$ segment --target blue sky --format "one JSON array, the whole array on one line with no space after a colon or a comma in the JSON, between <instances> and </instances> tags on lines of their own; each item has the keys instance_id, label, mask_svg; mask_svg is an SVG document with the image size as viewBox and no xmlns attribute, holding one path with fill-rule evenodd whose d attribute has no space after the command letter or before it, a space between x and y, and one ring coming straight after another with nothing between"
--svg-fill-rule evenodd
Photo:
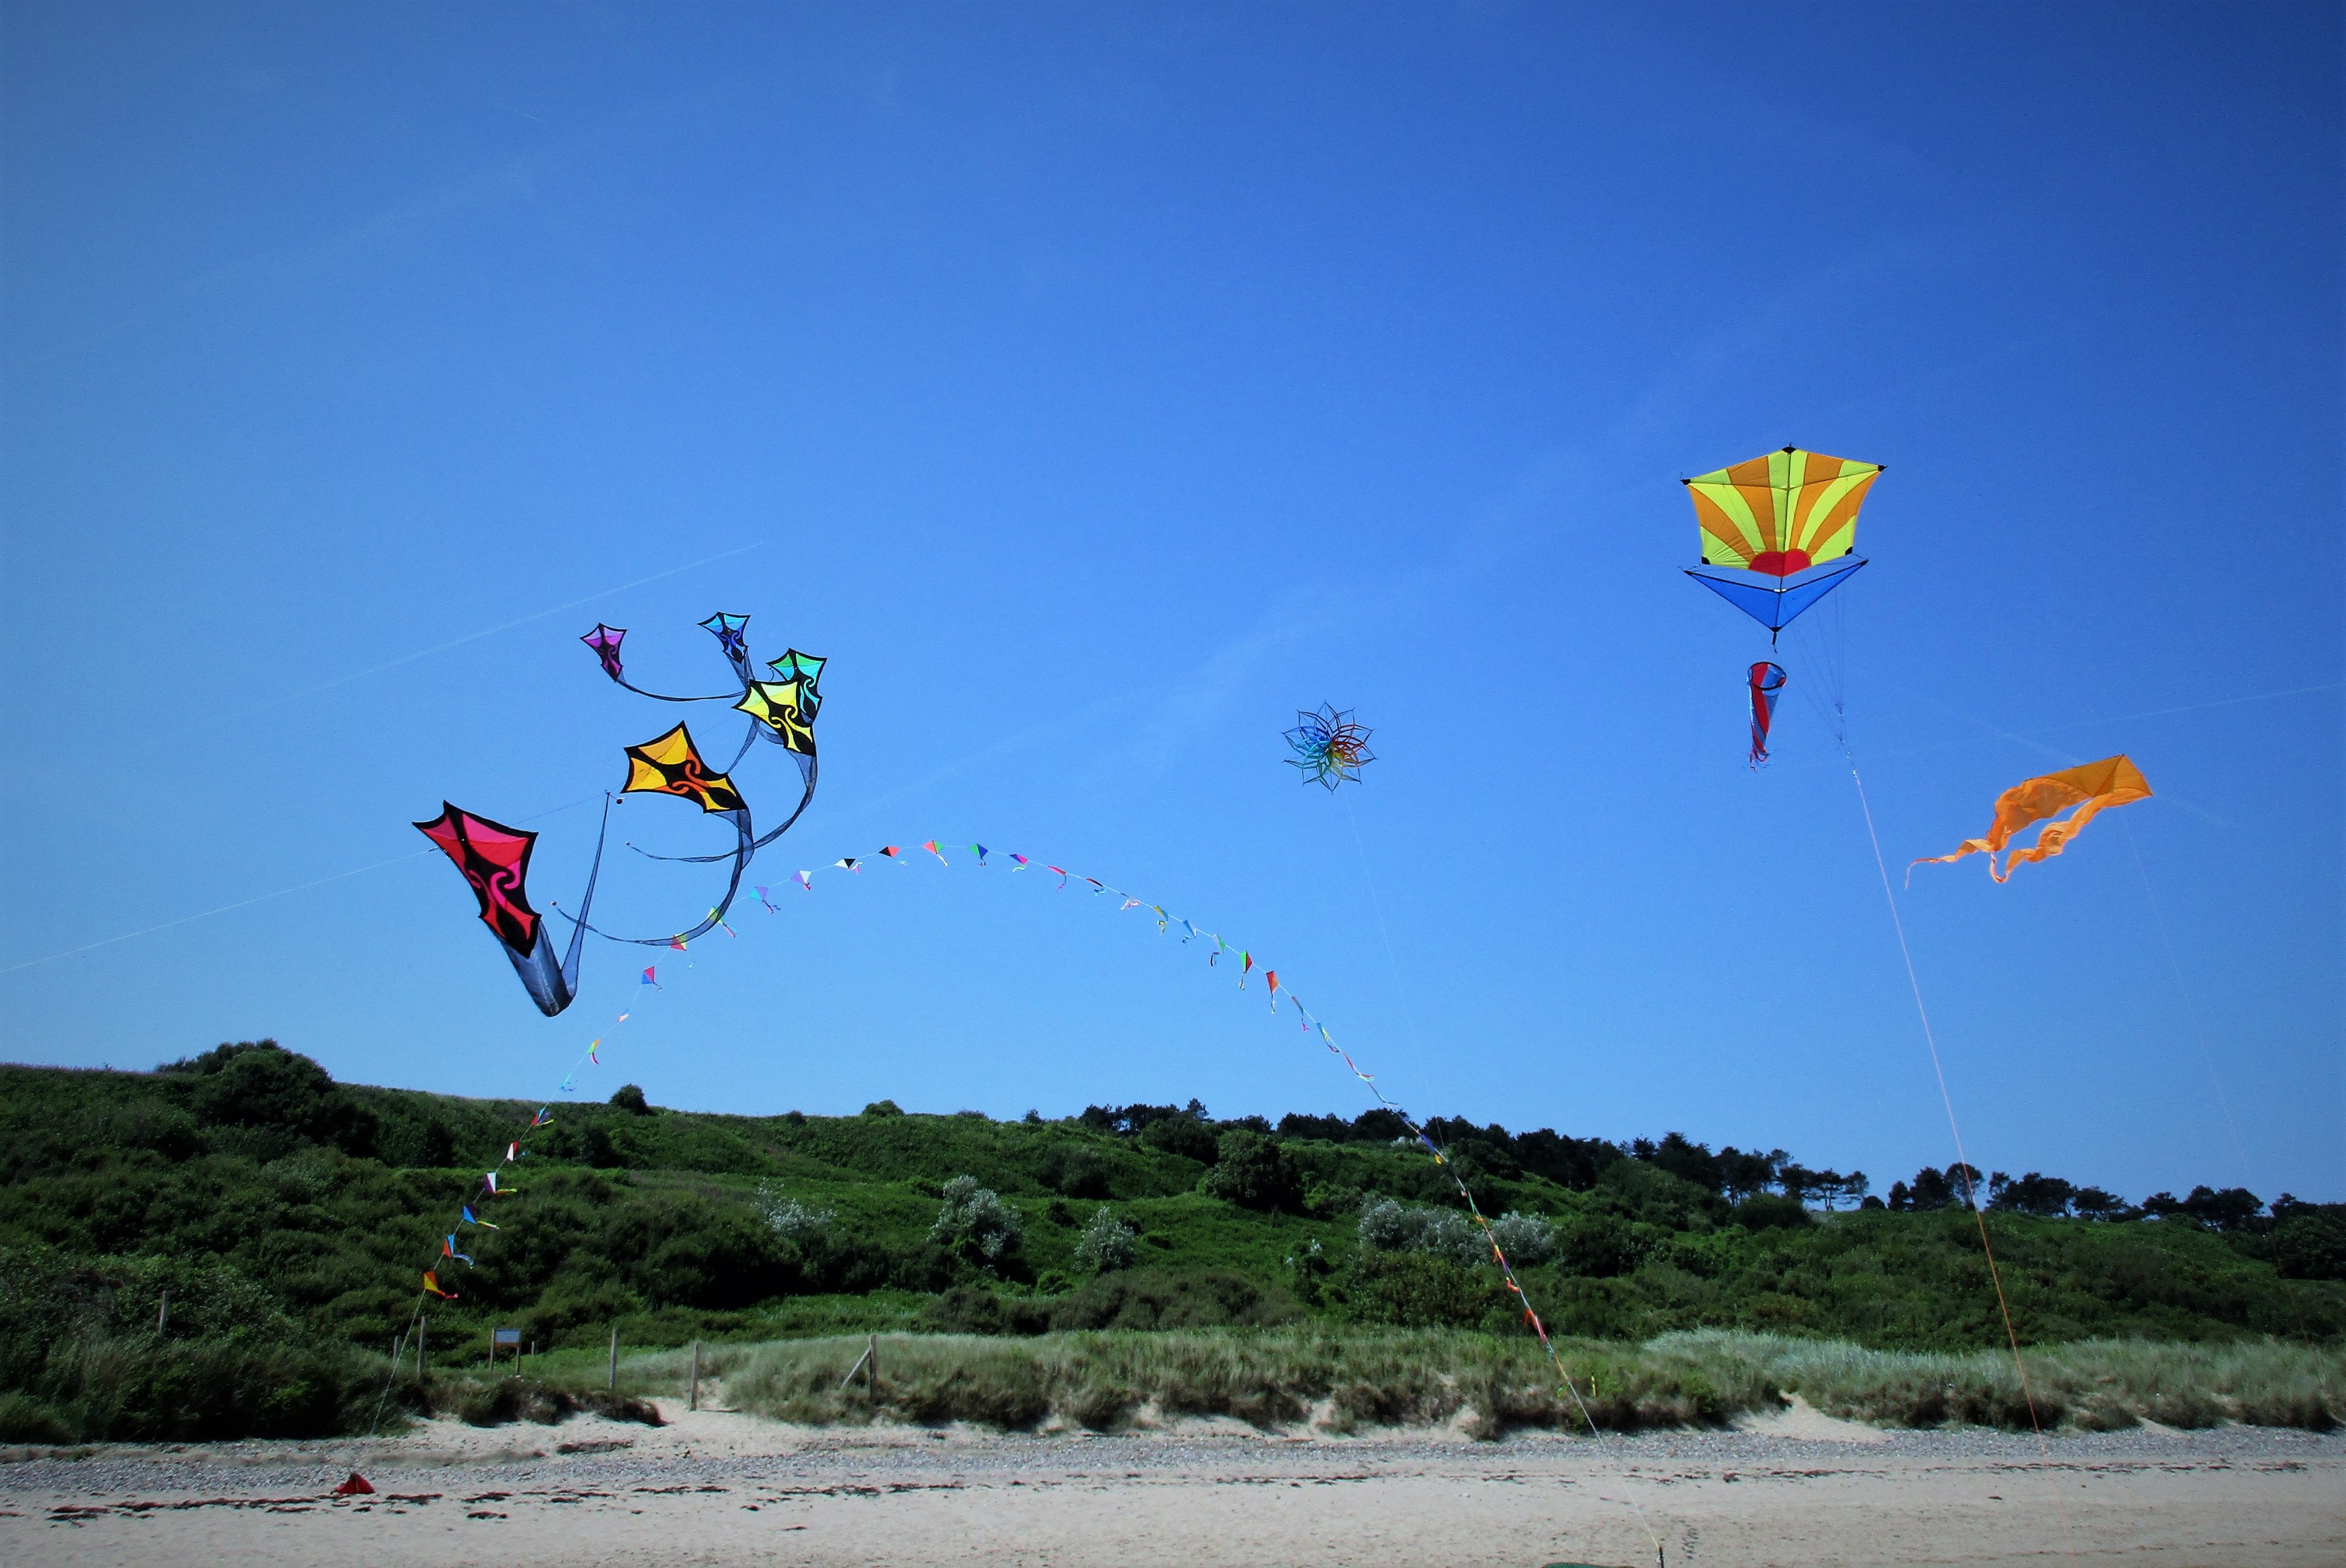
<instances>
[{"instance_id":1,"label":"blue sky","mask_svg":"<svg viewBox=\"0 0 2346 1568\"><path fill-rule=\"evenodd\" d=\"M702 616L747 611L755 647L827 655L821 795L757 870L777 898L680 957L579 1088L707 1109L1077 1111L1086 1103L1202 1098L1217 1114L1361 1108L1358 1085L1200 956L1102 901L957 862L783 888L789 872L897 841L979 840L1107 877L1262 952L1412 1108L1620 1137L1674 1129L1891 1178L1953 1156L1853 785L1817 699L1839 693L1889 864L1952 849L2019 777L2125 749L2159 790L1999 889L1975 861L1919 871L1901 905L1973 1161L2144 1192L2201 1181L2339 1198L2342 1106L2340 20L2320 6L8 6L5 15L5 800L0 1007L10 1059L145 1066L227 1040L271 1034L350 1080L540 1097L638 990L638 951L591 946L578 1005L539 1019L452 873L407 826L447 799L540 830L538 899L573 898L619 752L674 719L606 682L575 638L599 619L630 628L630 669L672 689L722 677ZM1695 542L1680 478L1790 443L1885 463L1860 535L1872 564L1791 639L1776 765L1746 769L1739 674L1765 640L1681 575ZM664 931L707 906L714 876L613 851L597 909L616 926ZM1280 731L1322 701L1358 710L1380 759L1341 796L1298 786ZM618 837L690 852L719 830L660 802L626 807ZM741 771L757 801L788 792L765 757Z\"/></svg>"}]
</instances>

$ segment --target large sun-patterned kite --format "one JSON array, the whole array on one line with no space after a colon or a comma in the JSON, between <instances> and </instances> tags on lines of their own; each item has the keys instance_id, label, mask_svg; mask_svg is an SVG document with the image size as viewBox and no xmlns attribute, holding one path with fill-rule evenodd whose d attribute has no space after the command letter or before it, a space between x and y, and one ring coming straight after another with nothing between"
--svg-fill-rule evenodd
<instances>
[{"instance_id":1,"label":"large sun-patterned kite","mask_svg":"<svg viewBox=\"0 0 2346 1568\"><path fill-rule=\"evenodd\" d=\"M1788 447L1684 482L1693 504L1698 526L1699 565L1686 574L1769 629L1771 651L1783 629L1868 564L1854 554L1858 514L1882 466ZM1752 711L1751 766L1758 768L1768 759L1768 734L1786 677L1780 666L1763 660L1751 665L1747 679Z\"/></svg>"}]
</instances>

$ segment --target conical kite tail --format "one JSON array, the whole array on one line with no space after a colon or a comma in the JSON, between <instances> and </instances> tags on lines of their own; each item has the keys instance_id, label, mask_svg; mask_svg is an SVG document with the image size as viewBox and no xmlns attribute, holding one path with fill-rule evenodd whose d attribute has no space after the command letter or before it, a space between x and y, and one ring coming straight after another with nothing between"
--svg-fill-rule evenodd
<instances>
[{"instance_id":1,"label":"conical kite tail","mask_svg":"<svg viewBox=\"0 0 2346 1568\"><path fill-rule=\"evenodd\" d=\"M575 922L573 934L560 972L564 987L575 994L584 938L588 929L586 923L591 911L591 904L599 876L599 867L606 845L612 796L607 791L596 852L590 867L590 874L582 897L579 914Z\"/></svg>"}]
</instances>

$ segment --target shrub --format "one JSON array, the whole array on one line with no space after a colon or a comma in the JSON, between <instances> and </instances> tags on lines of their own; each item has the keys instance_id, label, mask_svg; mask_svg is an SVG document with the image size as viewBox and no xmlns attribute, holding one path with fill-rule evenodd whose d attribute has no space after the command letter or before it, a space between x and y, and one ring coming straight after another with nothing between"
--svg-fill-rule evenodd
<instances>
[{"instance_id":1,"label":"shrub","mask_svg":"<svg viewBox=\"0 0 2346 1568\"><path fill-rule=\"evenodd\" d=\"M1560 1227L1555 1255L1562 1273L1589 1278L1607 1278L1629 1273L1637 1264L1637 1243L1632 1227L1615 1215L1581 1210L1566 1216Z\"/></svg>"},{"instance_id":2,"label":"shrub","mask_svg":"<svg viewBox=\"0 0 2346 1568\"><path fill-rule=\"evenodd\" d=\"M1096 1211L1072 1250L1077 1265L1103 1274L1131 1267L1137 1254L1138 1231L1117 1218L1113 1212L1104 1206Z\"/></svg>"},{"instance_id":3,"label":"shrub","mask_svg":"<svg viewBox=\"0 0 2346 1568\"><path fill-rule=\"evenodd\" d=\"M1250 1129L1236 1129L1222 1135L1218 1145L1219 1161L1199 1181L1198 1189L1206 1194L1253 1210L1300 1212L1302 1207L1303 1185L1301 1174L1286 1150L1272 1139Z\"/></svg>"},{"instance_id":4,"label":"shrub","mask_svg":"<svg viewBox=\"0 0 2346 1568\"><path fill-rule=\"evenodd\" d=\"M1466 1268L1492 1262L1489 1240L1467 1215L1453 1209L1405 1205L1389 1197L1369 1201L1361 1211L1358 1235L1362 1247L1372 1250L1417 1252L1442 1257ZM1489 1236L1504 1251L1511 1264L1526 1268L1545 1262L1556 1252L1557 1227L1541 1217L1509 1211L1490 1222Z\"/></svg>"},{"instance_id":5,"label":"shrub","mask_svg":"<svg viewBox=\"0 0 2346 1568\"><path fill-rule=\"evenodd\" d=\"M1055 1143L1046 1151L1041 1163L1041 1179L1044 1185L1067 1197L1096 1199L1107 1197L1110 1192L1107 1166L1098 1151L1079 1143Z\"/></svg>"},{"instance_id":6,"label":"shrub","mask_svg":"<svg viewBox=\"0 0 2346 1568\"><path fill-rule=\"evenodd\" d=\"M521 1420L546 1425L558 1424L583 1410L614 1420L633 1421L655 1427L664 1424L656 1406L647 1400L593 1388L567 1389L542 1380L511 1376L484 1378L461 1375L433 1380L430 1394L432 1407L479 1428Z\"/></svg>"},{"instance_id":7,"label":"shrub","mask_svg":"<svg viewBox=\"0 0 2346 1568\"><path fill-rule=\"evenodd\" d=\"M943 1204L929 1234L931 1240L960 1260L995 1274L1015 1258L1023 1242L1023 1217L994 1192L980 1186L973 1176L955 1176L943 1188Z\"/></svg>"},{"instance_id":8,"label":"shrub","mask_svg":"<svg viewBox=\"0 0 2346 1568\"><path fill-rule=\"evenodd\" d=\"M827 1238L829 1227L835 1217L834 1210L811 1208L784 1195L780 1182L770 1181L759 1185L757 1200L760 1213L770 1232L780 1240L803 1249L811 1249Z\"/></svg>"},{"instance_id":9,"label":"shrub","mask_svg":"<svg viewBox=\"0 0 2346 1568\"><path fill-rule=\"evenodd\" d=\"M1490 1234L1513 1264L1519 1268L1535 1267L1547 1260L1555 1253L1557 1235L1555 1226L1540 1216L1509 1211L1491 1222Z\"/></svg>"},{"instance_id":10,"label":"shrub","mask_svg":"<svg viewBox=\"0 0 2346 1568\"><path fill-rule=\"evenodd\" d=\"M215 1142L262 1160L280 1157L306 1144L328 1144L357 1156L372 1154L379 1125L376 1116L309 1057L283 1049L273 1039L227 1044L165 1066L161 1072L176 1081L198 1124L217 1131Z\"/></svg>"},{"instance_id":11,"label":"shrub","mask_svg":"<svg viewBox=\"0 0 2346 1568\"><path fill-rule=\"evenodd\" d=\"M1813 1220L1805 1207L1795 1198L1770 1193L1758 1193L1745 1198L1735 1207L1733 1217L1736 1223L1748 1230L1792 1229L1810 1225Z\"/></svg>"},{"instance_id":12,"label":"shrub","mask_svg":"<svg viewBox=\"0 0 2346 1568\"><path fill-rule=\"evenodd\" d=\"M1147 1124L1139 1137L1144 1145L1182 1157L1210 1165L1219 1157L1219 1140L1214 1131L1196 1117L1185 1114L1166 1117Z\"/></svg>"},{"instance_id":13,"label":"shrub","mask_svg":"<svg viewBox=\"0 0 2346 1568\"><path fill-rule=\"evenodd\" d=\"M1347 1288L1347 1315L1356 1321L1416 1328L1474 1328L1494 1317L1503 1324L1516 1316L1506 1294L1494 1274L1468 1268L1444 1257L1426 1253L1364 1250L1356 1257Z\"/></svg>"},{"instance_id":14,"label":"shrub","mask_svg":"<svg viewBox=\"0 0 2346 1568\"><path fill-rule=\"evenodd\" d=\"M1179 1329L1263 1326L1292 1321L1303 1316L1296 1303L1282 1291L1264 1289L1236 1273L1215 1269L1178 1273L1158 1268L1120 1272L1097 1278L1051 1306L1048 1327L1055 1330L1112 1329L1166 1330Z\"/></svg>"},{"instance_id":15,"label":"shrub","mask_svg":"<svg viewBox=\"0 0 2346 1568\"><path fill-rule=\"evenodd\" d=\"M2326 1209L2295 1215L2276 1226L2272 1233L2273 1253L2280 1273L2285 1277L2310 1280L2346 1280L2346 1206L2326 1206Z\"/></svg>"},{"instance_id":16,"label":"shrub","mask_svg":"<svg viewBox=\"0 0 2346 1568\"><path fill-rule=\"evenodd\" d=\"M1465 1268L1486 1257L1464 1216L1454 1210L1404 1204L1389 1197L1372 1200L1362 1207L1358 1226L1359 1241L1364 1249L1390 1252L1413 1252L1444 1257Z\"/></svg>"}]
</instances>

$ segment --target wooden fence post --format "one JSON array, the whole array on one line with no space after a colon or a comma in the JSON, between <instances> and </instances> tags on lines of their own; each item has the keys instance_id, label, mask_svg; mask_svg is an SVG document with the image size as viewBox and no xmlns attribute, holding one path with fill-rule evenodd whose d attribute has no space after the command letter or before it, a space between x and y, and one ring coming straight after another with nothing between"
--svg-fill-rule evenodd
<instances>
[{"instance_id":1,"label":"wooden fence post","mask_svg":"<svg viewBox=\"0 0 2346 1568\"><path fill-rule=\"evenodd\" d=\"M701 1366L701 1341L694 1340L693 1346L688 1400L688 1410L697 1410Z\"/></svg>"},{"instance_id":2,"label":"wooden fence post","mask_svg":"<svg viewBox=\"0 0 2346 1568\"><path fill-rule=\"evenodd\" d=\"M611 1392L616 1393L616 1384L618 1358L619 1329L615 1323L611 1331L609 1354L608 1388Z\"/></svg>"}]
</instances>

